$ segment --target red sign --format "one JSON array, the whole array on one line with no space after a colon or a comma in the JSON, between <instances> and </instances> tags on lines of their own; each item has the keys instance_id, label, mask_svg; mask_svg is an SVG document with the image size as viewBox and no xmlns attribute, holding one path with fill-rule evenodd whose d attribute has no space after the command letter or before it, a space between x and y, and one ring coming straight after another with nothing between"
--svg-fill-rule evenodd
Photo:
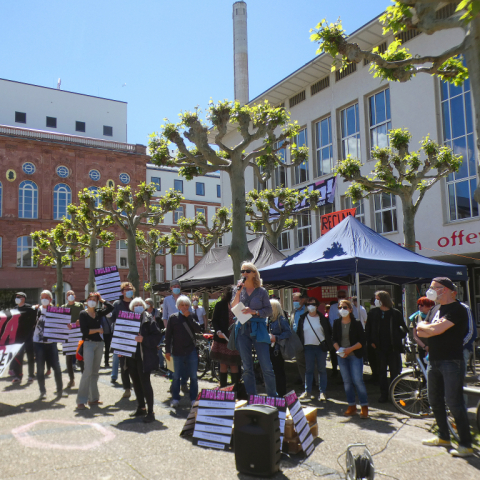
<instances>
[{"instance_id":1,"label":"red sign","mask_svg":"<svg viewBox=\"0 0 480 480\"><path fill-rule=\"evenodd\" d=\"M355 216L356 208L349 209L343 210L327 214L321 216L321 235L326 233L337 225L348 216Z\"/></svg>"}]
</instances>

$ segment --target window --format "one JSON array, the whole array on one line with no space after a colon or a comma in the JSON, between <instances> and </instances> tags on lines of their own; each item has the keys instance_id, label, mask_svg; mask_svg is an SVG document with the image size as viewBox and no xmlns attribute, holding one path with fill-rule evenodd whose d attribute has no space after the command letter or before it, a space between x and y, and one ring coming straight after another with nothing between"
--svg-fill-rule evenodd
<instances>
[{"instance_id":1,"label":"window","mask_svg":"<svg viewBox=\"0 0 480 480\"><path fill-rule=\"evenodd\" d=\"M25 174L30 174L28 175L35 173L36 169L35 165L34 164L30 162L27 162L22 165L22 169Z\"/></svg>"},{"instance_id":2,"label":"window","mask_svg":"<svg viewBox=\"0 0 480 480\"><path fill-rule=\"evenodd\" d=\"M396 203L396 199L394 195L385 193L375 194L374 197L375 223L375 229L377 233L385 233L397 231Z\"/></svg>"},{"instance_id":3,"label":"window","mask_svg":"<svg viewBox=\"0 0 480 480\"><path fill-rule=\"evenodd\" d=\"M273 188L283 187L287 187L287 177L285 165L281 165L285 163L286 155L286 150L284 146L282 149L283 141L281 142L276 142L274 145L274 149L278 149L276 153L282 164L280 164L274 169L272 177Z\"/></svg>"},{"instance_id":4,"label":"window","mask_svg":"<svg viewBox=\"0 0 480 480\"><path fill-rule=\"evenodd\" d=\"M2 215L2 205L3 193L3 189L1 181L0 184L0 218Z\"/></svg>"},{"instance_id":5,"label":"window","mask_svg":"<svg viewBox=\"0 0 480 480\"><path fill-rule=\"evenodd\" d=\"M199 214L203 214L205 217L206 219L206 207L195 207L195 215L197 216Z\"/></svg>"},{"instance_id":6,"label":"window","mask_svg":"<svg viewBox=\"0 0 480 480\"><path fill-rule=\"evenodd\" d=\"M301 248L310 244L312 240L311 235L311 216L310 211L304 211L296 216L298 221L296 229L296 243L297 248Z\"/></svg>"},{"instance_id":7,"label":"window","mask_svg":"<svg viewBox=\"0 0 480 480\"><path fill-rule=\"evenodd\" d=\"M25 218L34 219L38 218L38 189L35 183L31 181L24 181L20 183L19 190L19 203L18 214L19 218Z\"/></svg>"},{"instance_id":8,"label":"window","mask_svg":"<svg viewBox=\"0 0 480 480\"><path fill-rule=\"evenodd\" d=\"M22 112L15 112L15 122L18 123L26 124L26 113Z\"/></svg>"},{"instance_id":9,"label":"window","mask_svg":"<svg viewBox=\"0 0 480 480\"><path fill-rule=\"evenodd\" d=\"M221 185L217 185L216 187L217 193L217 198L221 198Z\"/></svg>"},{"instance_id":10,"label":"window","mask_svg":"<svg viewBox=\"0 0 480 480\"><path fill-rule=\"evenodd\" d=\"M365 214L364 199L360 199L358 202L354 203L351 197L344 197L345 199L345 209L356 208L355 218L361 222L361 223L365 224Z\"/></svg>"},{"instance_id":11,"label":"window","mask_svg":"<svg viewBox=\"0 0 480 480\"><path fill-rule=\"evenodd\" d=\"M308 170L308 158L300 165L294 166L295 185L303 182L308 181L309 177ZM307 131L304 127L294 139L294 143L298 147L302 147L307 146Z\"/></svg>"},{"instance_id":12,"label":"window","mask_svg":"<svg viewBox=\"0 0 480 480\"><path fill-rule=\"evenodd\" d=\"M163 279L165 278L164 273L164 266L161 264L156 264L155 267L156 279L157 283L162 283L166 280Z\"/></svg>"},{"instance_id":13,"label":"window","mask_svg":"<svg viewBox=\"0 0 480 480\"><path fill-rule=\"evenodd\" d=\"M119 176L120 181L124 184L129 184L130 182L130 176L126 173L121 173Z\"/></svg>"},{"instance_id":14,"label":"window","mask_svg":"<svg viewBox=\"0 0 480 480\"><path fill-rule=\"evenodd\" d=\"M384 148L389 146L389 140L387 134L391 127L390 101L389 88L370 97L368 102L369 104L370 139L370 144L371 148L377 147Z\"/></svg>"},{"instance_id":15,"label":"window","mask_svg":"<svg viewBox=\"0 0 480 480\"><path fill-rule=\"evenodd\" d=\"M102 268L103 266L103 248L101 247L96 250L95 255L95 262L96 268ZM90 257L88 256L89 257L85 257L85 268L90 268ZM97 238L97 245L99 244L99 240Z\"/></svg>"},{"instance_id":16,"label":"window","mask_svg":"<svg viewBox=\"0 0 480 480\"><path fill-rule=\"evenodd\" d=\"M443 137L444 143L452 148L455 154L463 155L463 161L458 172L450 174L447 178L448 210L448 219L452 221L479 216L478 203L472 198L477 185L475 159L477 154L474 138L474 127L472 115L472 104L470 88L470 81L466 80L462 86L456 86L443 81L441 88L441 93L443 124Z\"/></svg>"},{"instance_id":17,"label":"window","mask_svg":"<svg viewBox=\"0 0 480 480\"><path fill-rule=\"evenodd\" d=\"M347 76L355 72L356 70L356 63L350 63L345 67L341 69L337 69L335 72L335 81L337 82L341 80Z\"/></svg>"},{"instance_id":18,"label":"window","mask_svg":"<svg viewBox=\"0 0 480 480\"><path fill-rule=\"evenodd\" d=\"M69 186L65 184L57 184L54 188L54 198L53 202L54 220L61 220L64 218L71 218L67 211L67 207L72 201L72 195L71 190Z\"/></svg>"},{"instance_id":19,"label":"window","mask_svg":"<svg viewBox=\"0 0 480 480\"><path fill-rule=\"evenodd\" d=\"M216 247L218 248L223 247L223 237L221 237L217 239L216 243Z\"/></svg>"},{"instance_id":20,"label":"window","mask_svg":"<svg viewBox=\"0 0 480 480\"><path fill-rule=\"evenodd\" d=\"M183 193L183 180L174 179L174 190L179 191L177 192Z\"/></svg>"},{"instance_id":21,"label":"window","mask_svg":"<svg viewBox=\"0 0 480 480\"><path fill-rule=\"evenodd\" d=\"M345 109L341 110L341 125L342 147L342 159L346 159L348 155L361 160L360 141L359 118L358 103Z\"/></svg>"},{"instance_id":22,"label":"window","mask_svg":"<svg viewBox=\"0 0 480 480\"><path fill-rule=\"evenodd\" d=\"M183 243L179 243L178 246L177 251L176 249L175 255L186 255L186 247Z\"/></svg>"},{"instance_id":23,"label":"window","mask_svg":"<svg viewBox=\"0 0 480 480\"><path fill-rule=\"evenodd\" d=\"M286 232L282 232L278 240L277 241L277 249L280 250L289 250L290 248L290 232L288 231L284 231Z\"/></svg>"},{"instance_id":24,"label":"window","mask_svg":"<svg viewBox=\"0 0 480 480\"><path fill-rule=\"evenodd\" d=\"M201 196L205 196L205 184L201 182L196 182L196 195Z\"/></svg>"},{"instance_id":25,"label":"window","mask_svg":"<svg viewBox=\"0 0 480 480\"><path fill-rule=\"evenodd\" d=\"M173 266L173 278L175 279L182 275L186 272L186 268L184 265L180 264L177 264Z\"/></svg>"},{"instance_id":26,"label":"window","mask_svg":"<svg viewBox=\"0 0 480 480\"><path fill-rule=\"evenodd\" d=\"M128 261L128 251L127 242L124 240L117 240L116 245L116 264L118 268L128 269L129 268Z\"/></svg>"},{"instance_id":27,"label":"window","mask_svg":"<svg viewBox=\"0 0 480 480\"><path fill-rule=\"evenodd\" d=\"M161 191L161 178L159 177L151 177L151 183L153 183L155 185L156 191Z\"/></svg>"},{"instance_id":28,"label":"window","mask_svg":"<svg viewBox=\"0 0 480 480\"><path fill-rule=\"evenodd\" d=\"M2 266L2 237L0 237L0 269Z\"/></svg>"},{"instance_id":29,"label":"window","mask_svg":"<svg viewBox=\"0 0 480 480\"><path fill-rule=\"evenodd\" d=\"M94 181L99 181L101 177L100 173L98 170L92 169L91 171L90 169L89 175L90 179Z\"/></svg>"},{"instance_id":30,"label":"window","mask_svg":"<svg viewBox=\"0 0 480 480\"><path fill-rule=\"evenodd\" d=\"M201 245L195 244L195 255L199 256L203 256L204 254L202 248L199 246Z\"/></svg>"},{"instance_id":31,"label":"window","mask_svg":"<svg viewBox=\"0 0 480 480\"><path fill-rule=\"evenodd\" d=\"M17 267L25 268L38 266L33 262L33 248L35 247L35 243L30 236L23 236L17 238Z\"/></svg>"},{"instance_id":32,"label":"window","mask_svg":"<svg viewBox=\"0 0 480 480\"><path fill-rule=\"evenodd\" d=\"M113 136L113 127L109 126L103 126L103 135L106 136Z\"/></svg>"},{"instance_id":33,"label":"window","mask_svg":"<svg viewBox=\"0 0 480 480\"><path fill-rule=\"evenodd\" d=\"M100 199L98 195L99 188L95 186L90 186L92 187L88 187L88 191L92 192L96 197L95 200L95 207L99 207L98 206L100 203Z\"/></svg>"},{"instance_id":34,"label":"window","mask_svg":"<svg viewBox=\"0 0 480 480\"><path fill-rule=\"evenodd\" d=\"M63 166L59 166L56 168L56 172L59 177L63 178L67 178L69 175L69 170L67 167Z\"/></svg>"},{"instance_id":35,"label":"window","mask_svg":"<svg viewBox=\"0 0 480 480\"><path fill-rule=\"evenodd\" d=\"M181 205L174 211L174 223L178 223L179 219L185 216L185 207Z\"/></svg>"},{"instance_id":36,"label":"window","mask_svg":"<svg viewBox=\"0 0 480 480\"><path fill-rule=\"evenodd\" d=\"M57 128L57 118L53 117L48 117L47 115L46 120L46 127L53 128Z\"/></svg>"},{"instance_id":37,"label":"window","mask_svg":"<svg viewBox=\"0 0 480 480\"><path fill-rule=\"evenodd\" d=\"M332 141L331 116L316 123L315 127L316 137L316 150L317 172L317 176L321 176L332 172L334 165Z\"/></svg>"},{"instance_id":38,"label":"window","mask_svg":"<svg viewBox=\"0 0 480 480\"><path fill-rule=\"evenodd\" d=\"M85 132L86 130L86 124L85 122L77 121L75 123L75 130L78 132Z\"/></svg>"}]
</instances>

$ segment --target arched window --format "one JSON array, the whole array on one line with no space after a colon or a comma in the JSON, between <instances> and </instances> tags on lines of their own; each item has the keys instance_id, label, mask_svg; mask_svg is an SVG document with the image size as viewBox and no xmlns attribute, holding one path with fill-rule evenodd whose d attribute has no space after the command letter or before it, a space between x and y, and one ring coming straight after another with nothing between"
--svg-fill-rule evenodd
<instances>
[{"instance_id":1,"label":"arched window","mask_svg":"<svg viewBox=\"0 0 480 480\"><path fill-rule=\"evenodd\" d=\"M38 218L38 187L34 182L30 181L24 181L20 183L19 190L19 203L18 214L19 218L25 218L34 219Z\"/></svg>"},{"instance_id":2,"label":"arched window","mask_svg":"<svg viewBox=\"0 0 480 480\"><path fill-rule=\"evenodd\" d=\"M38 266L33 262L33 248L35 247L35 243L30 236L23 236L17 238L17 267L25 268Z\"/></svg>"},{"instance_id":3,"label":"arched window","mask_svg":"<svg viewBox=\"0 0 480 480\"><path fill-rule=\"evenodd\" d=\"M95 196L96 194L95 203L95 207L98 207L100 200L98 196L98 192L99 188L95 186L90 186L92 187L88 187L88 191L92 192Z\"/></svg>"},{"instance_id":4,"label":"arched window","mask_svg":"<svg viewBox=\"0 0 480 480\"><path fill-rule=\"evenodd\" d=\"M173 266L173 278L175 279L182 275L186 272L186 267L182 264L177 264Z\"/></svg>"},{"instance_id":5,"label":"arched window","mask_svg":"<svg viewBox=\"0 0 480 480\"><path fill-rule=\"evenodd\" d=\"M61 220L65 217L66 218L71 218L67 211L67 207L72 201L72 195L71 190L69 186L65 184L57 184L54 188L53 212L54 220Z\"/></svg>"}]
</instances>

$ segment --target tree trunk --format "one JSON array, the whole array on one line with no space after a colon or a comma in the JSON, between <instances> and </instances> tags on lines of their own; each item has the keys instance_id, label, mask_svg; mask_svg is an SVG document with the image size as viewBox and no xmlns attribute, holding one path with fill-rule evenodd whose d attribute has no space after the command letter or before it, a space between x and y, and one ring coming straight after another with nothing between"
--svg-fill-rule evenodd
<instances>
[{"instance_id":1,"label":"tree trunk","mask_svg":"<svg viewBox=\"0 0 480 480\"><path fill-rule=\"evenodd\" d=\"M134 286L137 297L140 295L139 282L139 277L136 259L136 250L135 233L128 229L127 236L127 248L128 256L129 272L127 278L130 283Z\"/></svg>"},{"instance_id":2,"label":"tree trunk","mask_svg":"<svg viewBox=\"0 0 480 480\"><path fill-rule=\"evenodd\" d=\"M63 275L62 264L61 259L62 255L57 255L56 266L56 281L57 283L55 295L56 301L56 305L59 306L63 304Z\"/></svg>"},{"instance_id":3,"label":"tree trunk","mask_svg":"<svg viewBox=\"0 0 480 480\"><path fill-rule=\"evenodd\" d=\"M95 279L96 259L97 243L96 238L93 232L90 238L89 256L90 258L89 276L88 283L88 294L95 291Z\"/></svg>"},{"instance_id":4,"label":"tree trunk","mask_svg":"<svg viewBox=\"0 0 480 480\"><path fill-rule=\"evenodd\" d=\"M414 252L416 248L415 223L415 212L411 198L402 198L403 218L404 243L405 247ZM417 311L417 300L416 285L405 285L405 298L406 322L408 325L408 317Z\"/></svg>"},{"instance_id":5,"label":"tree trunk","mask_svg":"<svg viewBox=\"0 0 480 480\"><path fill-rule=\"evenodd\" d=\"M465 58L469 73L469 77L471 88L471 92L475 114L475 123L477 150L477 171L480 176L480 18L477 18L470 23L471 32L464 53ZM480 185L477 185L474 195L475 201L480 202Z\"/></svg>"},{"instance_id":6,"label":"tree trunk","mask_svg":"<svg viewBox=\"0 0 480 480\"><path fill-rule=\"evenodd\" d=\"M232 196L232 205L233 209L232 216L232 241L229 247L228 252L232 258L234 275L234 284L240 279L240 268L243 261L248 261L252 259L253 255L248 249L245 223L246 219L245 177L244 167L240 160L234 159L231 165L231 170L229 171Z\"/></svg>"},{"instance_id":7,"label":"tree trunk","mask_svg":"<svg viewBox=\"0 0 480 480\"><path fill-rule=\"evenodd\" d=\"M157 283L156 274L156 267L155 269L156 263L156 256L152 254L150 256L150 280L150 293L153 294L153 286Z\"/></svg>"}]
</instances>

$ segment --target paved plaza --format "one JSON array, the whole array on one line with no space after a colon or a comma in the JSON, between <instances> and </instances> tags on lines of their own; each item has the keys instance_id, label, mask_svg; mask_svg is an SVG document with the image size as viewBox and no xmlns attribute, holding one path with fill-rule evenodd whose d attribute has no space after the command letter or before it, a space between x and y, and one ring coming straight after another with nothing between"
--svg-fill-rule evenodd
<instances>
[{"instance_id":1,"label":"paved plaza","mask_svg":"<svg viewBox=\"0 0 480 480\"><path fill-rule=\"evenodd\" d=\"M37 383L12 386L8 378L0 379L0 447L2 454L0 479L60 479L64 480L87 479L111 480L130 479L199 479L222 480L255 478L236 472L234 453L204 449L193 445L190 440L179 436L188 411L188 399L183 397L177 412L169 407L169 380L164 377L153 376L156 421L150 425L129 417L136 407L134 393L130 399L122 399L123 387L110 384L110 370L102 369L99 384L103 405L81 412L75 412L77 387L72 388L69 397L54 401L55 386L53 378L47 378L47 400L40 401ZM378 387L368 385L371 416L368 420L346 418L342 414L346 407L343 387L339 379L329 379L329 402L315 403L318 408L319 437L313 454L305 462L301 454L294 456L282 455L281 471L272 478L294 480L320 478L333 480L344 478L345 456L340 456L349 444L357 442L365 443L372 453L376 470L401 480L416 479L430 480L455 479L480 479L480 452L477 434L476 456L468 459L456 459L451 457L446 450L422 446L420 440L430 436L431 420L409 420L395 412L392 405L377 404ZM200 388L212 388L216 383L201 380ZM469 413L473 423L474 402L471 398ZM77 372L75 381L78 387L81 375ZM301 386L296 386L297 393L301 393ZM294 365L288 365L290 374ZM62 368L66 365L61 356ZM64 373L64 383L69 377ZM377 474L376 478L388 478Z\"/></svg>"}]
</instances>

